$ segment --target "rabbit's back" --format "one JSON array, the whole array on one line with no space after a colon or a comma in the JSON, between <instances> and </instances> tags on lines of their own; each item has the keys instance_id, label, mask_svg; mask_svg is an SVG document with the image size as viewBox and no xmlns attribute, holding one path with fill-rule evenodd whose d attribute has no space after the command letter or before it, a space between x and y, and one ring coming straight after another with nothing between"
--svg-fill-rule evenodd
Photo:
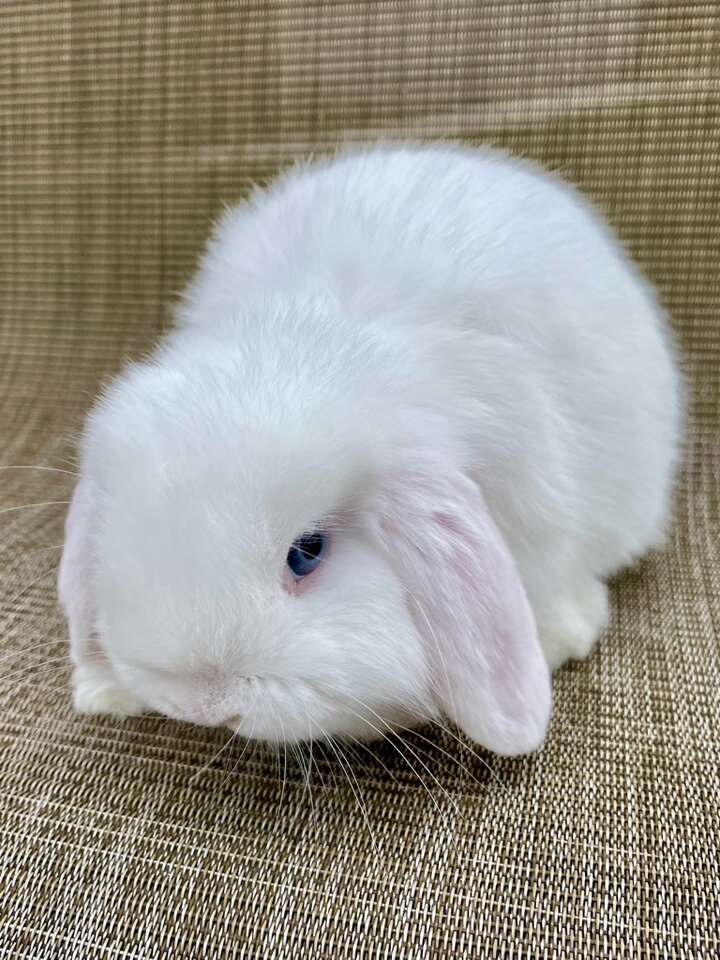
<instances>
[{"instance_id":1,"label":"rabbit's back","mask_svg":"<svg viewBox=\"0 0 720 960\"><path fill-rule=\"evenodd\" d=\"M403 324L410 343L428 317L451 335L471 326L472 343L458 355L439 349L429 365L430 376L447 384L447 402L468 432L478 460L472 468L528 582L537 576L549 590L539 566L554 578L578 567L603 577L662 539L667 521L681 425L681 388L665 319L653 292L602 220L575 191L547 173L494 151L443 147L377 147L289 171L276 184L225 216L182 313L187 324L210 323L249 297L272 290L289 291L309 285L326 286L351 303L359 297L358 323ZM473 380L473 397L456 385Z\"/></svg>"}]
</instances>

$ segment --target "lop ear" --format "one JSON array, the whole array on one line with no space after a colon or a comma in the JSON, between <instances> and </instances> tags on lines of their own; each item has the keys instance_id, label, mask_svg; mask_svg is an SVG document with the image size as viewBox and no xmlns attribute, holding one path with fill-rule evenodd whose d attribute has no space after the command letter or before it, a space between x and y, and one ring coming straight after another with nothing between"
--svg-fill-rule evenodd
<instances>
[{"instance_id":1,"label":"lop ear","mask_svg":"<svg viewBox=\"0 0 720 960\"><path fill-rule=\"evenodd\" d=\"M407 591L408 602L417 627L426 644L435 693L440 707L471 739L500 754L515 755L532 751L542 743L549 720L551 705L550 676L538 638L534 618L512 556L488 510L478 486L463 473L435 456L416 455L390 478L381 493L380 533Z\"/></svg>"},{"instance_id":2,"label":"lop ear","mask_svg":"<svg viewBox=\"0 0 720 960\"><path fill-rule=\"evenodd\" d=\"M90 592L90 567L91 521L93 506L92 484L86 476L81 476L74 491L65 523L65 539L58 577L58 592L60 601L67 617L70 637L71 657L76 667L85 661L96 646L94 642L95 618Z\"/></svg>"},{"instance_id":3,"label":"lop ear","mask_svg":"<svg viewBox=\"0 0 720 960\"><path fill-rule=\"evenodd\" d=\"M65 540L58 578L58 594L68 621L71 659L73 663L73 703L78 712L91 714L106 713L121 717L141 713L144 707L131 693L121 687L99 642L96 621L96 612L91 592L92 527L95 510L94 487L88 477L82 475L75 489L65 524Z\"/></svg>"}]
</instances>

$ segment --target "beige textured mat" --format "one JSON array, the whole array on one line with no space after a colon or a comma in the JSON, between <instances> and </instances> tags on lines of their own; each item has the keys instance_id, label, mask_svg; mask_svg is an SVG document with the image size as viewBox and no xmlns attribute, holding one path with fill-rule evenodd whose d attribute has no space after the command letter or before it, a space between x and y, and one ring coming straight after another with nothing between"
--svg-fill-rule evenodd
<instances>
[{"instance_id":1,"label":"beige textured mat","mask_svg":"<svg viewBox=\"0 0 720 960\"><path fill-rule=\"evenodd\" d=\"M0 6L0 463L73 469L71 438L100 380L157 336L221 205L298 156L350 139L444 137L499 144L540 160L580 185L604 208L664 295L674 319L694 391L693 427L673 544L616 584L612 629L592 657L556 677L556 715L545 750L525 761L476 756L445 732L426 730L337 758L317 747L310 792L297 758L223 745L223 734L164 721L80 720L69 707L64 635L52 583L72 476L48 471L0 469L0 957L38 958L495 958L710 958L720 955L720 519L720 13L715 2L557 0L553 2L297 2L4 0Z\"/></svg>"}]
</instances>

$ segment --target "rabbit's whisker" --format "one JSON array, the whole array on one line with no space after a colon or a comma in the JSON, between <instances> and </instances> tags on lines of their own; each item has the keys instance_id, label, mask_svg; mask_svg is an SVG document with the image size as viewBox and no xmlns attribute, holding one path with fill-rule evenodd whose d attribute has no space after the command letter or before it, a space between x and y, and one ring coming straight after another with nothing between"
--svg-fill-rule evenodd
<instances>
[{"instance_id":1,"label":"rabbit's whisker","mask_svg":"<svg viewBox=\"0 0 720 960\"><path fill-rule=\"evenodd\" d=\"M68 500L56 500L54 501L37 502L0 509L0 515L31 508L36 508L45 507L53 505L67 505L71 502Z\"/></svg>"}]
</instances>

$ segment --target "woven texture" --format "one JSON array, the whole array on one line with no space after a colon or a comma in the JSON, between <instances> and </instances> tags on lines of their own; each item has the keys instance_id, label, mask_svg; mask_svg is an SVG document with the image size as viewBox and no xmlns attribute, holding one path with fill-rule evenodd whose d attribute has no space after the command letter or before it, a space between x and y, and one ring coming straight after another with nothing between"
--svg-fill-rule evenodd
<instances>
[{"instance_id":1,"label":"woven texture","mask_svg":"<svg viewBox=\"0 0 720 960\"><path fill-rule=\"evenodd\" d=\"M557 675L555 718L546 747L532 758L512 761L476 754L446 731L424 730L337 757L317 747L310 785L297 758L225 744L223 734L161 720L80 719L70 708L64 627L55 604L54 579L71 476L57 471L0 470L0 956L11 958L412 958L712 958L720 954L720 643L719 522L720 424L720 13L715 2L620 0L235 3L228 0L4 0L0 6L0 461L72 470L72 439L99 383L156 339L222 205L297 157L347 141L414 136L494 143L539 160L582 187L607 213L665 298L676 326L694 396L691 434L671 545L614 584L612 627L592 656Z\"/></svg>"}]
</instances>

